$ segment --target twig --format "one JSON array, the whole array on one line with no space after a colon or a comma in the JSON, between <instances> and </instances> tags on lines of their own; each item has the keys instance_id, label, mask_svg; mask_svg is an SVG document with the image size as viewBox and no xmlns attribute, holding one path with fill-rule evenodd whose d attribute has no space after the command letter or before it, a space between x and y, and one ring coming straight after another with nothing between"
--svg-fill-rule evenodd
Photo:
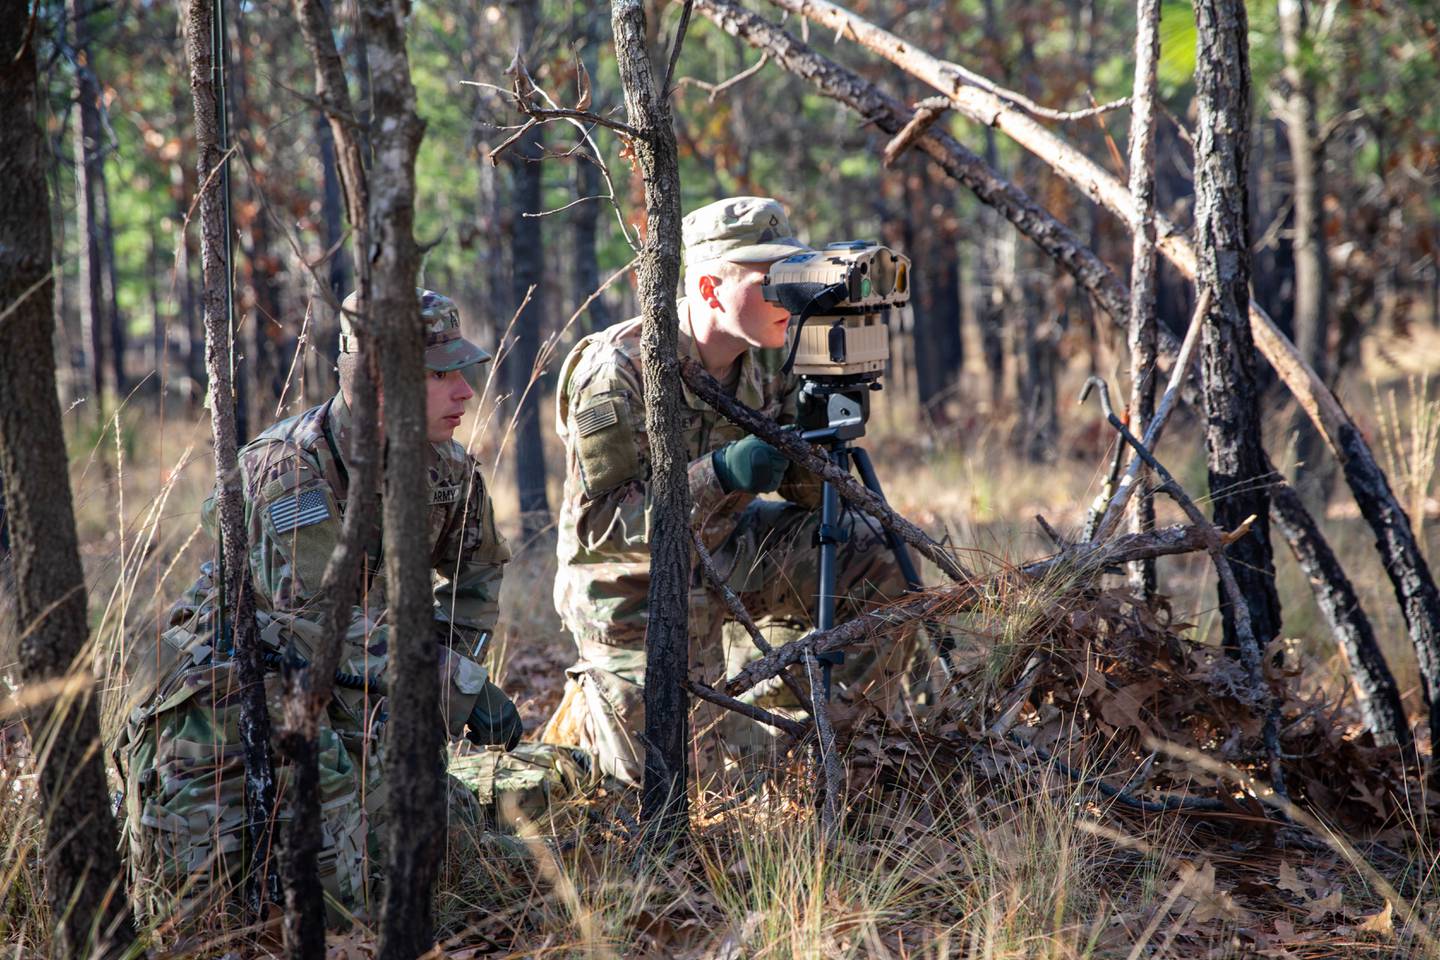
<instances>
[{"instance_id":1,"label":"twig","mask_svg":"<svg viewBox=\"0 0 1440 960\"><path fill-rule=\"evenodd\" d=\"M951 104L948 98L938 96L925 99L916 104L915 113L911 119L892 139L883 149L882 162L885 168L892 168L900 156L934 125L949 108Z\"/></svg>"},{"instance_id":2,"label":"twig","mask_svg":"<svg viewBox=\"0 0 1440 960\"><path fill-rule=\"evenodd\" d=\"M1065 550L1070 549L1075 545L1062 536L1046 519L1043 515L1037 514L1034 518L1042 531L1058 550Z\"/></svg>"},{"instance_id":3,"label":"twig","mask_svg":"<svg viewBox=\"0 0 1440 960\"><path fill-rule=\"evenodd\" d=\"M1030 656L1021 674L1019 680L1003 700L998 716L988 731L992 736L1001 737L1007 734L1013 726L1023 705L1029 697L1037 682L1042 668L1048 658L1043 654L1036 653Z\"/></svg>"},{"instance_id":4,"label":"twig","mask_svg":"<svg viewBox=\"0 0 1440 960\"><path fill-rule=\"evenodd\" d=\"M801 439L797 433L786 430L764 415L730 397L713 377L691 358L681 358L680 365L682 379L702 399L728 419L769 443L791 460L833 484L840 496L853 506L872 517L932 561L955 582L968 582L973 578L955 558L921 529L897 513L879 496L860 484L848 473L839 469L813 445Z\"/></svg>"},{"instance_id":5,"label":"twig","mask_svg":"<svg viewBox=\"0 0 1440 960\"><path fill-rule=\"evenodd\" d=\"M714 84L689 77L683 77L676 81L676 88L693 85L709 93L708 102L713 104L722 93L759 72L767 63L769 59L769 52L762 52L761 57L756 63L724 81Z\"/></svg>"},{"instance_id":6,"label":"twig","mask_svg":"<svg viewBox=\"0 0 1440 960\"><path fill-rule=\"evenodd\" d=\"M755 645L763 655L770 655L774 649L760 630L736 593L719 574L712 557L698 533L692 529L692 543L700 569L713 588L719 593L734 619L744 627ZM782 672L779 677L802 707L813 713L809 705L810 698L788 672Z\"/></svg>"}]
</instances>

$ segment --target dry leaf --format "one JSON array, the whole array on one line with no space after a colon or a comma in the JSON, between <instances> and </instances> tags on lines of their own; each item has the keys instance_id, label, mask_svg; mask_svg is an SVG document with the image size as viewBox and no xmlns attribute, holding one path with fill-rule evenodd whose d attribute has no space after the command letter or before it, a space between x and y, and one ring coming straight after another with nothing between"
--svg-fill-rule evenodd
<instances>
[{"instance_id":1,"label":"dry leaf","mask_svg":"<svg viewBox=\"0 0 1440 960\"><path fill-rule=\"evenodd\" d=\"M1308 909L1307 922L1317 922L1327 915L1333 913L1338 914L1342 905L1343 895L1342 890L1336 889L1326 897L1308 901L1303 905Z\"/></svg>"},{"instance_id":2,"label":"dry leaf","mask_svg":"<svg viewBox=\"0 0 1440 960\"><path fill-rule=\"evenodd\" d=\"M1294 868L1286 861L1282 860L1280 864L1278 886L1281 890L1295 894L1301 897L1308 897L1308 885L1300 879Z\"/></svg>"},{"instance_id":3,"label":"dry leaf","mask_svg":"<svg viewBox=\"0 0 1440 960\"><path fill-rule=\"evenodd\" d=\"M1375 933L1385 937L1390 937L1394 935L1393 920L1393 904L1387 900L1382 910L1366 918L1357 928L1359 932Z\"/></svg>"},{"instance_id":4,"label":"dry leaf","mask_svg":"<svg viewBox=\"0 0 1440 960\"><path fill-rule=\"evenodd\" d=\"M1187 864L1180 864L1179 873L1185 884L1184 896L1193 902L1194 906L1190 919L1196 922L1225 918L1236 918L1242 914L1227 892L1215 888L1215 866L1206 860L1199 869Z\"/></svg>"}]
</instances>

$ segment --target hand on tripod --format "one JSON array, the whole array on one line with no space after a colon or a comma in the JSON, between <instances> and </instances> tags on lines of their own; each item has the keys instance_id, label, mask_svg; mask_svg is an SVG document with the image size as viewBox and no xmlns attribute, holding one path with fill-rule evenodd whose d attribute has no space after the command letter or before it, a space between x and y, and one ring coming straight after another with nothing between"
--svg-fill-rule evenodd
<instances>
[{"instance_id":1,"label":"hand on tripod","mask_svg":"<svg viewBox=\"0 0 1440 960\"><path fill-rule=\"evenodd\" d=\"M745 491L753 493L773 492L779 487L790 463L789 459L762 438L750 435L719 448L711 456L717 477L725 492Z\"/></svg>"}]
</instances>

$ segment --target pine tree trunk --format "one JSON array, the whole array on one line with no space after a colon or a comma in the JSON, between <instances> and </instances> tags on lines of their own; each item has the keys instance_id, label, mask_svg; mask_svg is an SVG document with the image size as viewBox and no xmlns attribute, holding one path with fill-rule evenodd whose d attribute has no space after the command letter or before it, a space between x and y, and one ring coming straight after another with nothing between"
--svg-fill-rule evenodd
<instances>
[{"instance_id":1,"label":"pine tree trunk","mask_svg":"<svg viewBox=\"0 0 1440 960\"><path fill-rule=\"evenodd\" d=\"M380 960L411 960L434 946L433 889L443 855L445 830L444 730L439 710L439 654L430 629L432 599L426 519L429 499L415 493L427 489L424 366L424 340L415 288L420 256L413 235L415 204L415 158L426 126L417 113L406 48L407 3L367 0L361 7L362 29L368 37L374 119L371 134L372 163L368 183L372 288L371 315L375 317L384 393L385 467L382 523L386 538L385 571L391 643L390 730L385 775L391 785L385 842L387 868L379 947Z\"/></svg>"},{"instance_id":2,"label":"pine tree trunk","mask_svg":"<svg viewBox=\"0 0 1440 960\"><path fill-rule=\"evenodd\" d=\"M10 530L21 683L29 690L67 676L90 677L85 583L79 554L56 379L49 193L45 176L48 151L37 117L39 98L34 37L27 31L31 6L23 0L0 0L0 309L8 314L0 324L0 476L4 476L0 529ZM105 776L94 684L86 684L81 692L38 702L28 718L39 760L37 805L44 821L43 849L47 896L55 922L54 955L65 958L116 957L128 947L133 935Z\"/></svg>"},{"instance_id":3,"label":"pine tree trunk","mask_svg":"<svg viewBox=\"0 0 1440 960\"><path fill-rule=\"evenodd\" d=\"M77 104L74 145L76 185L76 234L80 244L78 302L91 393L90 414L98 423L105 419L105 372L107 364L106 337L110 322L105 290L106 272L101 250L103 235L101 196L104 173L104 138L99 111L100 89L89 60L90 32L90 10L86 0L68 0L67 11L74 28L73 44L79 62L75 71Z\"/></svg>"},{"instance_id":4,"label":"pine tree trunk","mask_svg":"<svg viewBox=\"0 0 1440 960\"><path fill-rule=\"evenodd\" d=\"M1202 330L1202 383L1209 483L1216 525L1233 530L1254 515L1253 529L1226 549L1261 652L1280 629L1280 607L1275 585L1269 526L1269 465L1262 448L1255 369L1256 356L1248 316L1250 267L1247 176L1250 94L1246 11L1242 0L1197 0L1197 44L1196 241L1199 263L1198 285L1213 292ZM1233 609L1221 595L1226 646L1238 650Z\"/></svg>"},{"instance_id":5,"label":"pine tree trunk","mask_svg":"<svg viewBox=\"0 0 1440 960\"><path fill-rule=\"evenodd\" d=\"M245 800L250 873L247 898L251 911L258 914L266 901L278 901L278 888L272 868L270 816L275 804L275 781L270 746L270 721L264 693L264 674L255 624L248 547L238 462L237 425L240 404L235 397L230 358L233 349L227 305L230 279L224 221L226 178L217 168L223 161L215 73L214 25L211 0L187 0L184 19L195 122L198 182L203 186L199 201L207 368L210 388L208 394L214 440L216 506L219 519L221 588L219 636L231 633L240 686L240 732L245 772Z\"/></svg>"},{"instance_id":6,"label":"pine tree trunk","mask_svg":"<svg viewBox=\"0 0 1440 960\"><path fill-rule=\"evenodd\" d=\"M541 394L540 371L535 369L546 312L545 297L547 283L541 217L523 215L540 213L544 210L542 186L543 128L537 124L513 146L508 156L514 189L511 231L513 270L513 303L518 307L529 293L529 302L515 323L515 341L505 363L511 402L515 404L514 431L516 480L523 541L527 542L550 524L544 453L540 422ZM539 0L522 0L518 3L519 33L517 44L523 57L533 47L538 26Z\"/></svg>"},{"instance_id":7,"label":"pine tree trunk","mask_svg":"<svg viewBox=\"0 0 1440 960\"><path fill-rule=\"evenodd\" d=\"M605 211L605 201L596 199L584 202L573 211L573 276L571 298L577 308L601 285L597 256L599 218ZM600 9L585 9L580 12L582 46L580 50L580 60L594 85L599 69L599 27ZM583 151L575 159L576 196L581 197L599 197L604 187L597 157ZM587 333L607 328L613 320L609 306L603 294L592 301L580 321L582 331Z\"/></svg>"},{"instance_id":8,"label":"pine tree trunk","mask_svg":"<svg viewBox=\"0 0 1440 960\"><path fill-rule=\"evenodd\" d=\"M691 558L689 516L688 459L682 437L682 397L677 352L678 320L675 299L680 273L680 186L677 150L668 103L660 96L646 48L646 19L639 0L613 0L611 10L617 62L625 94L628 122L645 135L634 144L645 182L646 242L637 266L638 288L643 315L642 350L647 431L650 439L652 523L645 686L645 757L641 815L659 844L680 836L688 822L687 771L688 699L685 687L689 672L688 603Z\"/></svg>"},{"instance_id":9,"label":"pine tree trunk","mask_svg":"<svg viewBox=\"0 0 1440 960\"><path fill-rule=\"evenodd\" d=\"M1323 232L1322 183L1323 162L1316 129L1314 84L1303 61L1306 26L1303 0L1279 0L1279 20L1284 60L1284 123L1290 151L1293 180L1294 340L1297 350L1322 380L1329 380L1327 263ZM1319 482L1321 495L1328 485L1322 463L1323 441L1315 428L1302 413L1297 415L1299 472L1302 477L1312 477Z\"/></svg>"},{"instance_id":10,"label":"pine tree trunk","mask_svg":"<svg viewBox=\"0 0 1440 960\"><path fill-rule=\"evenodd\" d=\"M1157 268L1154 219L1155 201L1154 103L1159 49L1160 0L1139 0L1137 10L1136 62L1129 148L1130 192L1135 198L1136 216L1133 227L1129 322L1127 335L1130 357L1131 402L1129 427L1136 436L1142 436L1154 413L1156 345L1156 294ZM1154 502L1148 489L1149 473L1143 469L1138 482L1142 485L1135 500L1130 529L1138 534L1153 529L1155 521ZM1154 560L1141 560L1129 565L1129 582L1133 594L1146 600L1154 594L1157 584Z\"/></svg>"}]
</instances>

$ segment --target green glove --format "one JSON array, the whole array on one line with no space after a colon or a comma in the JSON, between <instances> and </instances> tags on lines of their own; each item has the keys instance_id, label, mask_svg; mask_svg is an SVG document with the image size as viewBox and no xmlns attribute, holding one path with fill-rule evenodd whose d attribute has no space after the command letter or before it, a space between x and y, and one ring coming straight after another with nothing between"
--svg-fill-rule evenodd
<instances>
[{"instance_id":1,"label":"green glove","mask_svg":"<svg viewBox=\"0 0 1440 960\"><path fill-rule=\"evenodd\" d=\"M478 745L504 745L507 750L512 749L520 740L523 733L523 726L518 710L511 700L495 685L487 680L466 723L466 738Z\"/></svg>"},{"instance_id":2,"label":"green glove","mask_svg":"<svg viewBox=\"0 0 1440 960\"><path fill-rule=\"evenodd\" d=\"M772 492L778 488L790 463L786 457L763 439L750 435L719 448L711 455L716 474L723 489L728 493L742 490L754 493Z\"/></svg>"}]
</instances>

